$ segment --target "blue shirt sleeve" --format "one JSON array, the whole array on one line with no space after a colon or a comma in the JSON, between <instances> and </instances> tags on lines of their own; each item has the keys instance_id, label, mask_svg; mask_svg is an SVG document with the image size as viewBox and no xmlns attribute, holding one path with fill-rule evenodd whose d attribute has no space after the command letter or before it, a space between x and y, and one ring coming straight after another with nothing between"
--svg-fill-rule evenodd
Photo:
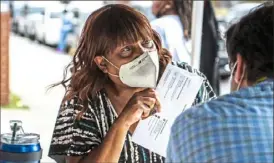
<instances>
[{"instance_id":1,"label":"blue shirt sleeve","mask_svg":"<svg viewBox=\"0 0 274 163\"><path fill-rule=\"evenodd\" d=\"M177 153L175 151L174 138L172 133L170 136L170 137L168 145L167 153L165 162L168 163L177 162L174 160L178 160L177 157L178 159Z\"/></svg>"}]
</instances>

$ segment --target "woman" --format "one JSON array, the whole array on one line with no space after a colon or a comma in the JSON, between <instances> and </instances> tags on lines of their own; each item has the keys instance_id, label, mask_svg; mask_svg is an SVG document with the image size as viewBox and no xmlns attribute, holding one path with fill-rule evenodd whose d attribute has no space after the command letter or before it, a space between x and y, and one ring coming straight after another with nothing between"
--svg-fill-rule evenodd
<instances>
[{"instance_id":1,"label":"woman","mask_svg":"<svg viewBox=\"0 0 274 163\"><path fill-rule=\"evenodd\" d=\"M65 77L60 84L63 84L67 90L58 115L49 152L49 156L58 162L76 163L99 162L164 162L164 158L132 142L131 137L138 121L142 118L146 118L154 112L151 108L156 108L156 111L160 111L160 105L155 91L150 88L155 88L157 80L160 78L167 64L171 62L171 57L168 51L162 48L160 39L156 32L152 29L146 17L128 6L115 4L117 5L108 5L99 9L90 15L85 24L78 47L71 63L67 68L71 68L72 74L70 78ZM177 65L186 70L204 77L204 82L194 104L203 102L215 96L214 92L203 75L186 64Z\"/></svg>"},{"instance_id":2,"label":"woman","mask_svg":"<svg viewBox=\"0 0 274 163\"><path fill-rule=\"evenodd\" d=\"M174 0L170 1L153 1L152 12L158 19L151 22L152 28L156 30L160 34L164 48L168 49L172 55L174 61L179 62L183 62L190 63L191 57L190 53L191 51L191 43L190 39L191 33L191 28L192 6L193 0ZM219 94L219 84L218 55L218 41L219 37L218 30L218 25L214 13L214 11L210 0L205 0L204 3L203 26L202 33L201 51L202 53L201 58L200 69L206 76L212 86L213 86L215 93Z\"/></svg>"},{"instance_id":3,"label":"woman","mask_svg":"<svg viewBox=\"0 0 274 163\"><path fill-rule=\"evenodd\" d=\"M173 60L177 62L183 62L190 63L191 59L190 53L191 49L190 44L191 26L192 4L192 0L174 0L170 1L153 1L152 9L152 13L158 18L151 22L152 28L157 31L162 39L162 43L164 47L169 50L173 57Z\"/></svg>"}]
</instances>

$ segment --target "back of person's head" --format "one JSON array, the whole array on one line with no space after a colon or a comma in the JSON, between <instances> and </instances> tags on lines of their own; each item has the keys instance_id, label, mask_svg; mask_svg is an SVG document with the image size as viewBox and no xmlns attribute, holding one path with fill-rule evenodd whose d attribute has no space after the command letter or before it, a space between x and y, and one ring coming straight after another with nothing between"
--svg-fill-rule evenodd
<instances>
[{"instance_id":1,"label":"back of person's head","mask_svg":"<svg viewBox=\"0 0 274 163\"><path fill-rule=\"evenodd\" d=\"M273 2L269 2L261 5L252 10L246 15L228 29L226 33L226 46L230 61L233 66L237 60L237 55L240 55L242 57L246 67L246 78L248 82L254 83L260 78L264 77L273 78L274 71L273 68L273 8Z\"/></svg>"}]
</instances>

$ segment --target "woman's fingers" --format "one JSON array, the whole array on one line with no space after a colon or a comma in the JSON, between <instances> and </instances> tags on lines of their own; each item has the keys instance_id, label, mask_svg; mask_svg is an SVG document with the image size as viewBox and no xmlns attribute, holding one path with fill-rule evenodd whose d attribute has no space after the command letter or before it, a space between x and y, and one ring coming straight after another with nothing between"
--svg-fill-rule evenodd
<instances>
[{"instance_id":1,"label":"woman's fingers","mask_svg":"<svg viewBox=\"0 0 274 163\"><path fill-rule=\"evenodd\" d=\"M159 112L161 111L161 104L158 96L156 95L155 108L156 111Z\"/></svg>"},{"instance_id":2,"label":"woman's fingers","mask_svg":"<svg viewBox=\"0 0 274 163\"><path fill-rule=\"evenodd\" d=\"M148 106L149 109L153 109L155 105L156 101L156 98L146 97L142 97L141 100L144 104Z\"/></svg>"},{"instance_id":3,"label":"woman's fingers","mask_svg":"<svg viewBox=\"0 0 274 163\"><path fill-rule=\"evenodd\" d=\"M138 96L144 97L148 97L155 98L156 94L155 90L150 88L146 89L135 94Z\"/></svg>"},{"instance_id":4,"label":"woman's fingers","mask_svg":"<svg viewBox=\"0 0 274 163\"><path fill-rule=\"evenodd\" d=\"M150 113L151 109L145 104L141 105L141 106L143 110L142 119L144 119L150 116Z\"/></svg>"}]
</instances>

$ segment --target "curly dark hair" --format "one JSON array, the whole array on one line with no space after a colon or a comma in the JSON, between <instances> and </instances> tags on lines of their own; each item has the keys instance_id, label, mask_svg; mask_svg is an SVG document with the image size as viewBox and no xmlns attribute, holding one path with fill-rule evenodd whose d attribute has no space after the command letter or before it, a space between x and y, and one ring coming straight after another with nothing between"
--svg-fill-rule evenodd
<instances>
[{"instance_id":1,"label":"curly dark hair","mask_svg":"<svg viewBox=\"0 0 274 163\"><path fill-rule=\"evenodd\" d=\"M162 48L161 41L159 36L156 31L153 30L147 18L139 12L128 6L120 4L110 4L98 9L89 16L85 24L80 38L79 43L72 61L66 68L64 72L64 79L59 83L52 85L52 88L61 84L66 88L66 94L63 100L63 102L71 99L76 96L78 97L80 103L86 106L91 97L95 95L97 91L98 91L104 87L104 83L108 81L107 75L100 70L94 62L94 58L97 56L104 56L110 54L118 46L126 42L129 43L134 43L142 39L147 39L148 37L153 40L157 48L160 60L160 72L159 76L161 76L167 64L171 62L171 55L167 50ZM71 70L71 76L67 79L67 74L68 70ZM82 110L81 115L86 110Z\"/></svg>"},{"instance_id":2,"label":"curly dark hair","mask_svg":"<svg viewBox=\"0 0 274 163\"><path fill-rule=\"evenodd\" d=\"M274 71L273 68L274 64L273 63L273 2L267 2L251 10L248 14L243 17L229 28L226 33L226 46L229 57L231 63L236 63L236 57L238 53L242 56L246 65L246 69L247 75L246 77L249 82L255 82L258 78L265 77L269 77L273 78Z\"/></svg>"}]
</instances>

